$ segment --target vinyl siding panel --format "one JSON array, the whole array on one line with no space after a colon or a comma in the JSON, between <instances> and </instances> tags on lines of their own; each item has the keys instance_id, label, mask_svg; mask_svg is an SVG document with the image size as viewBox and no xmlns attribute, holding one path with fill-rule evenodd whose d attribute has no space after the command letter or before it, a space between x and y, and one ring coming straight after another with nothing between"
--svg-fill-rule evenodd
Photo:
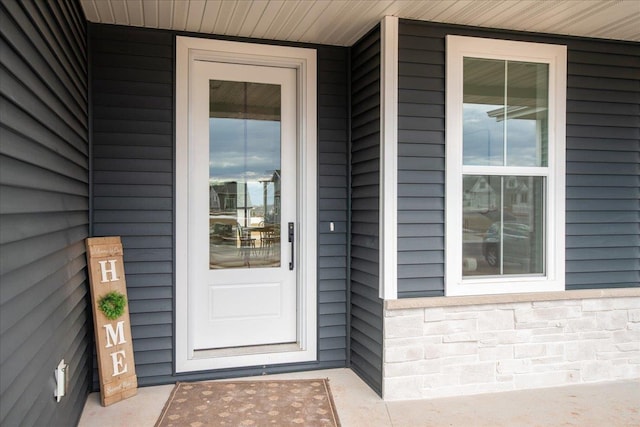
<instances>
[{"instance_id":1,"label":"vinyl siding panel","mask_svg":"<svg viewBox=\"0 0 640 427\"><path fill-rule=\"evenodd\" d=\"M399 33L399 63L398 252L398 287L399 297L444 295L444 176L445 38L448 34L562 44L568 47L567 105L566 222L566 289L640 286L640 46L636 43L614 42L487 30L401 20Z\"/></svg>"},{"instance_id":2,"label":"vinyl siding panel","mask_svg":"<svg viewBox=\"0 0 640 427\"><path fill-rule=\"evenodd\" d=\"M350 357L352 369L379 394L381 394L382 364L382 301L379 297L379 235L380 149L380 29L376 28L351 48L352 137L351 156L351 321Z\"/></svg>"},{"instance_id":3,"label":"vinyl siding panel","mask_svg":"<svg viewBox=\"0 0 640 427\"><path fill-rule=\"evenodd\" d=\"M92 333L88 293L84 239L89 235L89 176L87 47L85 21L78 3L73 1L47 2L1 2L0 51L0 91L2 99L0 119L0 246L0 425L73 425L77 423L90 387ZM66 396L58 404L53 397L55 383L53 373L62 358L69 366L70 377Z\"/></svg>"},{"instance_id":4,"label":"vinyl siding panel","mask_svg":"<svg viewBox=\"0 0 640 427\"><path fill-rule=\"evenodd\" d=\"M174 71L174 32L103 25L90 25L94 161L93 215L95 235L121 235L123 240L137 374L141 386L181 381L347 366L347 306L348 136L348 49L318 46L318 290L318 362L293 365L259 367L176 375L173 370L174 338L174 220L175 214ZM335 231L330 231L329 222L334 222Z\"/></svg>"},{"instance_id":5,"label":"vinyl siding panel","mask_svg":"<svg viewBox=\"0 0 640 427\"><path fill-rule=\"evenodd\" d=\"M173 190L173 39L169 32L160 37L152 31L90 25L93 151L93 236L119 235L122 239L137 373L140 386L149 385L149 379L145 373L148 365L155 366L154 375L172 376L171 342L173 334ZM138 340L154 337L165 345L138 347ZM162 102L141 101L147 95ZM97 389L97 371L94 371L94 389ZM117 37L123 34L129 37Z\"/></svg>"},{"instance_id":6,"label":"vinyl siding panel","mask_svg":"<svg viewBox=\"0 0 640 427\"><path fill-rule=\"evenodd\" d=\"M318 319L319 359L317 367L345 367L347 362L348 312L347 275L347 265L346 258L348 238L348 157L349 153L348 130L348 49L318 46L318 234L318 305L319 315ZM334 222L334 232L330 231L330 222Z\"/></svg>"}]
</instances>

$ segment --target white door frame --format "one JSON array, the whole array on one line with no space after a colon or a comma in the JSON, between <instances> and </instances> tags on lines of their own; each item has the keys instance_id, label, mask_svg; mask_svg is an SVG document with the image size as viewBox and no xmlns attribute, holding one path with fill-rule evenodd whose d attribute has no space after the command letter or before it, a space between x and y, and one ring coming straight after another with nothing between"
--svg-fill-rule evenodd
<instances>
[{"instance_id":1,"label":"white door frame","mask_svg":"<svg viewBox=\"0 0 640 427\"><path fill-rule=\"evenodd\" d=\"M317 152L316 87L317 83L316 51L312 49L295 48L185 37L177 37L176 42L176 255L176 335L175 360L177 372L185 372L272 364L293 363L317 360ZM189 165L189 137L191 130L189 115L189 83L192 71L191 62L201 60L290 68L297 69L298 126L297 169L297 226L296 245L298 300L297 343L294 347L265 353L253 354L196 356L191 343L189 321L189 258L188 247L189 223L188 219Z\"/></svg>"}]
</instances>

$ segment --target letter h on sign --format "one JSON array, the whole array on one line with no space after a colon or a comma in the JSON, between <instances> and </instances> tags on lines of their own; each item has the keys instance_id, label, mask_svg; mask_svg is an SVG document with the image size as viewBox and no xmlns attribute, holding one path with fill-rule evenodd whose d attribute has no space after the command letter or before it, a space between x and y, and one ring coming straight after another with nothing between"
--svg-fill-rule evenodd
<instances>
[{"instance_id":1,"label":"letter h on sign","mask_svg":"<svg viewBox=\"0 0 640 427\"><path fill-rule=\"evenodd\" d=\"M103 260L98 262L100 266L101 278L101 283L113 282L119 280L116 273L116 259L110 260ZM109 264L109 268L105 267L108 262ZM111 278L107 278L108 275Z\"/></svg>"}]
</instances>

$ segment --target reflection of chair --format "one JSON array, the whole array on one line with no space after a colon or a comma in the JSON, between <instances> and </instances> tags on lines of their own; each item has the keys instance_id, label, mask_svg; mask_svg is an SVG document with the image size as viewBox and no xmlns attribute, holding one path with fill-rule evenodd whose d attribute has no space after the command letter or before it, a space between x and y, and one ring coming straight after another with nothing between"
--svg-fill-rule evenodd
<instances>
[{"instance_id":1,"label":"reflection of chair","mask_svg":"<svg viewBox=\"0 0 640 427\"><path fill-rule=\"evenodd\" d=\"M260 232L261 246L266 248L270 247L274 245L277 237L275 227L271 226L264 226Z\"/></svg>"},{"instance_id":2,"label":"reflection of chair","mask_svg":"<svg viewBox=\"0 0 640 427\"><path fill-rule=\"evenodd\" d=\"M251 237L250 231L243 227L238 223L237 226L237 231L240 248L255 248L255 240L257 239Z\"/></svg>"},{"instance_id":3,"label":"reflection of chair","mask_svg":"<svg viewBox=\"0 0 640 427\"><path fill-rule=\"evenodd\" d=\"M232 225L215 222L210 229L210 234L211 242L217 244L224 244L230 242L234 242L235 240L233 237Z\"/></svg>"}]
</instances>

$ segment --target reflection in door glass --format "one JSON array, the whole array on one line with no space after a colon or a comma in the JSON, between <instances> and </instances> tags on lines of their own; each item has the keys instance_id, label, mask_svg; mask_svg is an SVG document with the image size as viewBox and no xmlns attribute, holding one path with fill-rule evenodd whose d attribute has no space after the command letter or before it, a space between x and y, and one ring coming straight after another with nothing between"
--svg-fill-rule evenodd
<instances>
[{"instance_id":1,"label":"reflection in door glass","mask_svg":"<svg viewBox=\"0 0 640 427\"><path fill-rule=\"evenodd\" d=\"M281 167L280 163L281 135L281 90L280 85L214 80L210 80L209 149L209 205L210 269L280 267L280 197Z\"/></svg>"}]
</instances>

